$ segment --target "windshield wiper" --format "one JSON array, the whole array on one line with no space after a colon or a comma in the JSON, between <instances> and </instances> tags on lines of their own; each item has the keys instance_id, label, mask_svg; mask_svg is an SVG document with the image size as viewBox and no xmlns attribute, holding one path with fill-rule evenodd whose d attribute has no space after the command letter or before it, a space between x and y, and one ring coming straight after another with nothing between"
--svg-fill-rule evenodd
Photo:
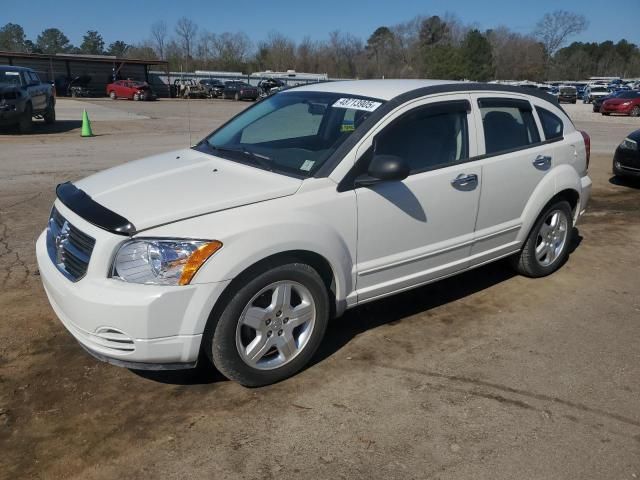
<instances>
[{"instance_id":1,"label":"windshield wiper","mask_svg":"<svg viewBox=\"0 0 640 480\"><path fill-rule=\"evenodd\" d=\"M213 145L206 142L211 148L220 152L235 153L240 153L252 159L255 163L259 165L263 168L267 170L272 171L272 165L271 167L272 159L269 157L264 155L258 154L249 150L245 147L235 148L219 146Z\"/></svg>"}]
</instances>

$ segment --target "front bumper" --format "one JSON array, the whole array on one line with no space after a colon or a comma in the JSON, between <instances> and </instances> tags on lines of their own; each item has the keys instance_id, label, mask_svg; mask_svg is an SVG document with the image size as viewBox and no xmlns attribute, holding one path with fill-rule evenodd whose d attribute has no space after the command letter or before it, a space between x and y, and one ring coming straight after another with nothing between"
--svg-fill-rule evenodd
<instances>
[{"instance_id":1,"label":"front bumper","mask_svg":"<svg viewBox=\"0 0 640 480\"><path fill-rule=\"evenodd\" d=\"M49 257L46 245L46 234L42 233L36 244L36 254L43 286L54 311L64 326L86 350L101 360L132 368L157 369L172 369L193 367L198 358L202 336L206 323L216 301L229 282L207 283L184 286L158 286L131 284L108 278L106 274L97 274L95 263L99 264L103 256L99 248L101 238L97 238L96 247L87 275L75 283L66 278L56 267ZM79 217L74 217L73 222L94 236L98 236L91 226L80 223ZM116 236L102 230L101 235ZM68 211L64 210L65 217L74 215ZM61 211L65 207L56 205ZM110 255L106 262L112 261Z\"/></svg>"},{"instance_id":2,"label":"front bumper","mask_svg":"<svg viewBox=\"0 0 640 480\"><path fill-rule=\"evenodd\" d=\"M623 149L618 147L614 156L612 168L614 175L636 177L640 177L640 152L637 150Z\"/></svg>"},{"instance_id":3,"label":"front bumper","mask_svg":"<svg viewBox=\"0 0 640 480\"><path fill-rule=\"evenodd\" d=\"M22 114L22 111L17 104L5 104L0 106L0 125L5 125L17 123L19 121Z\"/></svg>"}]
</instances>

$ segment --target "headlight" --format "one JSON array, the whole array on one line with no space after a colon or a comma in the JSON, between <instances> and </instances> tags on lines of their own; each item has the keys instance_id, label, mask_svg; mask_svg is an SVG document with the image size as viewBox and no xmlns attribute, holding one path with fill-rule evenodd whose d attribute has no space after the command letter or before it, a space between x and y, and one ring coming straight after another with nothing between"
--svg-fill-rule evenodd
<instances>
[{"instance_id":1,"label":"headlight","mask_svg":"<svg viewBox=\"0 0 640 480\"><path fill-rule=\"evenodd\" d=\"M168 239L134 239L123 244L117 252L112 269L112 277L131 283L163 285L188 285L195 274L208 258L223 246L220 241L211 241Z\"/></svg>"},{"instance_id":2,"label":"headlight","mask_svg":"<svg viewBox=\"0 0 640 480\"><path fill-rule=\"evenodd\" d=\"M624 139L620 145L620 148L632 150L637 150L638 148L638 143L630 138L629 139L628 137Z\"/></svg>"}]
</instances>

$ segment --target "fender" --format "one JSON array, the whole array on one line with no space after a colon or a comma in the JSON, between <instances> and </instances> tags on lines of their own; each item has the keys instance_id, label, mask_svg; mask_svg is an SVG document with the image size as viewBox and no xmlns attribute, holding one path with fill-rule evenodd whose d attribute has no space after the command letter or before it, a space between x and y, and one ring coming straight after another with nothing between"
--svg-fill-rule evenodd
<instances>
[{"instance_id":1,"label":"fender","mask_svg":"<svg viewBox=\"0 0 640 480\"><path fill-rule=\"evenodd\" d=\"M184 238L184 232L189 232L190 237L222 241L223 245L199 270L193 280L194 284L222 282L231 280L256 263L270 256L294 250L308 251L322 256L330 266L334 277L336 302L344 301L354 289L355 281L354 271L357 221L355 196L352 192L338 193L335 189L335 182L323 178L327 188L315 188L311 191L298 193L292 196L244 206L177 222L145 231L143 236ZM321 201L322 209L317 206Z\"/></svg>"},{"instance_id":2,"label":"fender","mask_svg":"<svg viewBox=\"0 0 640 480\"><path fill-rule=\"evenodd\" d=\"M564 190L571 189L580 195L581 191L580 179L575 169L571 165L563 164L555 167L547 173L537 186L531 195L521 217L522 225L517 237L517 242L524 243L535 222L543 209L550 200L558 193Z\"/></svg>"}]
</instances>

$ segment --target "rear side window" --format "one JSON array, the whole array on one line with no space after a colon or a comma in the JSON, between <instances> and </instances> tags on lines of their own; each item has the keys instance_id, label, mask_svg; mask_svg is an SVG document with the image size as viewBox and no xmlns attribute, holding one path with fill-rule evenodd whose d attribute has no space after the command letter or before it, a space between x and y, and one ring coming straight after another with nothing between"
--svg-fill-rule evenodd
<instances>
[{"instance_id":1,"label":"rear side window","mask_svg":"<svg viewBox=\"0 0 640 480\"><path fill-rule=\"evenodd\" d=\"M485 140L486 154L494 154L522 148L541 142L529 102L522 100L495 98L496 99L486 98L478 101L482 117Z\"/></svg>"},{"instance_id":2,"label":"rear side window","mask_svg":"<svg viewBox=\"0 0 640 480\"><path fill-rule=\"evenodd\" d=\"M379 154L395 155L404 158L409 164L412 174L449 165L468 159L467 111L470 107L467 101L454 101L419 107L402 116L381 132L375 143L375 151Z\"/></svg>"},{"instance_id":3,"label":"rear side window","mask_svg":"<svg viewBox=\"0 0 640 480\"><path fill-rule=\"evenodd\" d=\"M546 140L562 138L563 134L563 123L561 119L557 116L551 112L545 109L540 107L536 107L536 111L538 112Z\"/></svg>"}]
</instances>

